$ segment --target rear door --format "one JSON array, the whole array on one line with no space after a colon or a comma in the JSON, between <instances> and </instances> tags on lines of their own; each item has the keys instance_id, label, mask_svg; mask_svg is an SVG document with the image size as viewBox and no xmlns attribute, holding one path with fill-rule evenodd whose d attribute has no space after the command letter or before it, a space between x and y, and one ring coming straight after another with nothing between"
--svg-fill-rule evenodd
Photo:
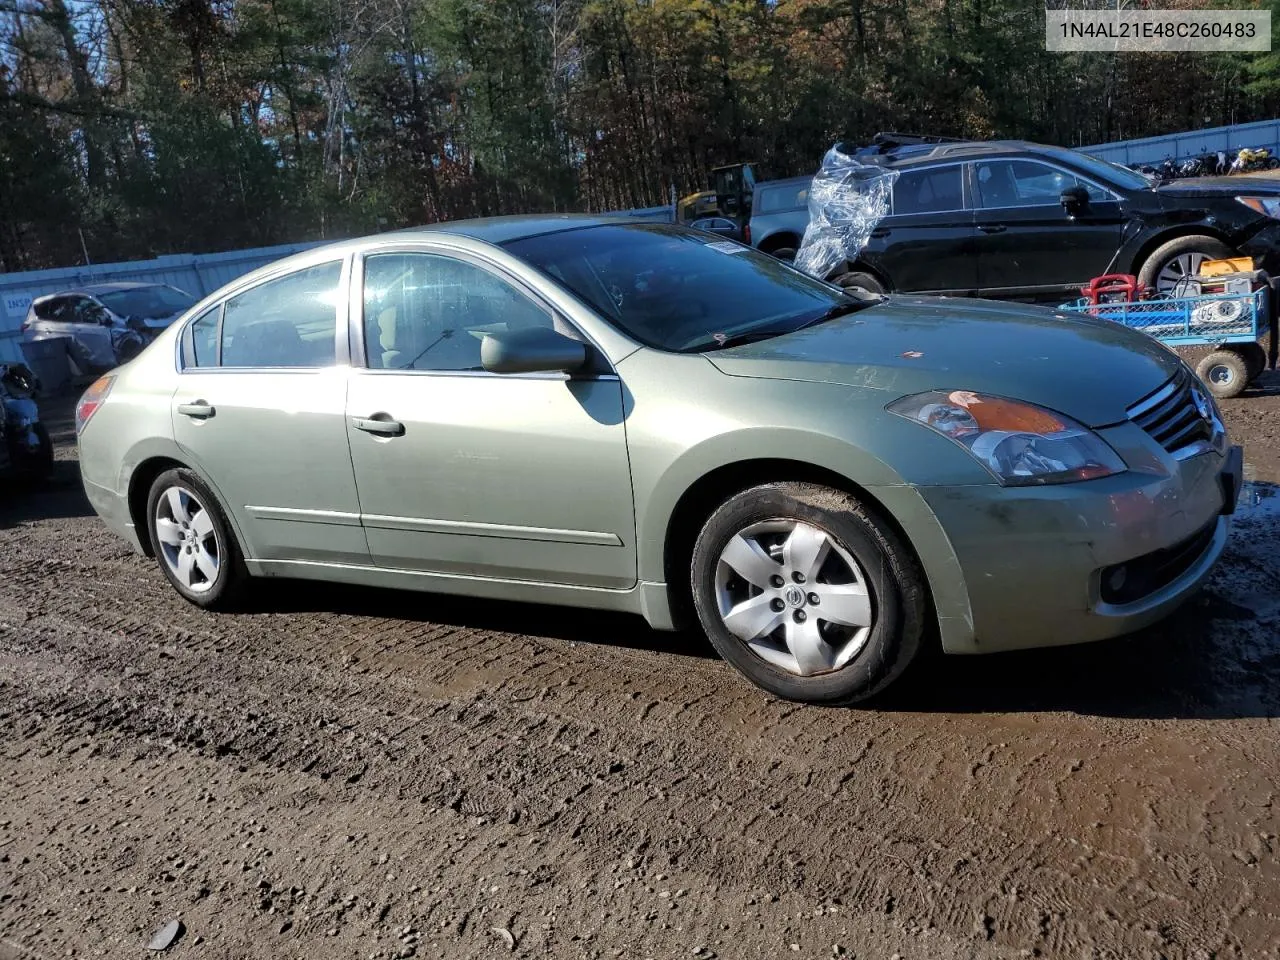
<instances>
[{"instance_id":1,"label":"rear door","mask_svg":"<svg viewBox=\"0 0 1280 960\"><path fill-rule=\"evenodd\" d=\"M1070 295L1091 278L1109 272L1121 243L1124 219L1119 199L1108 190L1053 165L1030 159L981 160L971 164L972 189L974 194L979 294L995 297L1059 298ZM1071 216L1061 204L1061 192L1076 185L1087 189L1089 203Z\"/></svg>"},{"instance_id":2,"label":"rear door","mask_svg":"<svg viewBox=\"0 0 1280 960\"><path fill-rule=\"evenodd\" d=\"M893 186L892 213L875 225L860 258L885 277L894 291L971 294L977 285L977 266L974 254L974 231L972 210L966 209L964 167L960 162L902 171Z\"/></svg>"},{"instance_id":3,"label":"rear door","mask_svg":"<svg viewBox=\"0 0 1280 960\"><path fill-rule=\"evenodd\" d=\"M344 414L348 379L346 323L346 264L337 258L270 278L203 312L182 333L182 371L171 403L175 439L237 518L244 539L246 555L257 560L369 563L347 440Z\"/></svg>"}]
</instances>

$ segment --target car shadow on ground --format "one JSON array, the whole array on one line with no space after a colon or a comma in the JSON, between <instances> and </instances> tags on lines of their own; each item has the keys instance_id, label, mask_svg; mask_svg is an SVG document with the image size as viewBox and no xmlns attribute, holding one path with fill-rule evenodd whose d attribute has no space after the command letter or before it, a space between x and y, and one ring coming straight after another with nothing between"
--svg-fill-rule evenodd
<instances>
[{"instance_id":1,"label":"car shadow on ground","mask_svg":"<svg viewBox=\"0 0 1280 960\"><path fill-rule=\"evenodd\" d=\"M1050 711L1131 718L1235 718L1280 716L1280 589L1276 573L1274 519L1280 512L1280 486L1254 482L1251 494L1265 509L1251 517L1247 509L1234 541L1262 529L1265 542L1224 561L1237 573L1207 589L1162 623L1129 637L1094 644L984 656L926 656L865 708L901 712L1006 713ZM672 633L651 630L639 617L599 611L328 584L318 591L314 582L278 580L259 592L252 609L263 612L320 612L438 623L472 629L535 635L576 643L615 646L706 660L718 657L700 631ZM59 459L49 483L0 485L0 529L31 521L92 516L74 459ZM48 421L64 445L74 434L72 405L57 404Z\"/></svg>"},{"instance_id":2,"label":"car shadow on ground","mask_svg":"<svg viewBox=\"0 0 1280 960\"><path fill-rule=\"evenodd\" d=\"M860 708L892 712L945 713L994 713L1060 712L1123 718L1170 719L1222 719L1280 716L1280 638L1259 642L1255 613L1206 590L1164 622L1138 634L1101 643L979 656L926 655L886 692ZM280 581L254 607L269 612L323 612L438 623L472 629L536 635L584 645L616 646L700 659L718 658L708 641L697 630L672 633L651 630L640 618L621 614L500 601L486 601L417 593L330 585L319 595L309 582Z\"/></svg>"},{"instance_id":3,"label":"car shadow on ground","mask_svg":"<svg viewBox=\"0 0 1280 960\"><path fill-rule=\"evenodd\" d=\"M355 586L340 584L326 584L321 598L317 596L314 582L277 580L254 601L254 608L269 612L326 612L363 617L396 619L408 622L421 621L468 629L525 634L577 643L607 645L712 660L718 656L702 634L695 631L670 632L653 630L638 616L595 610Z\"/></svg>"},{"instance_id":4,"label":"car shadow on ground","mask_svg":"<svg viewBox=\"0 0 1280 960\"><path fill-rule=\"evenodd\" d=\"M1060 712L1134 719L1222 719L1280 717L1280 639L1261 639L1254 613L1206 590L1162 623L1126 637L1075 646L994 654L987 656L931 656L922 661L874 703L878 709L919 712L980 713Z\"/></svg>"},{"instance_id":5,"label":"car shadow on ground","mask_svg":"<svg viewBox=\"0 0 1280 960\"><path fill-rule=\"evenodd\" d=\"M75 460L56 460L51 476L46 479L6 479L0 482L0 529L6 529L25 522L68 518L91 517L93 512L81 486L78 465Z\"/></svg>"}]
</instances>

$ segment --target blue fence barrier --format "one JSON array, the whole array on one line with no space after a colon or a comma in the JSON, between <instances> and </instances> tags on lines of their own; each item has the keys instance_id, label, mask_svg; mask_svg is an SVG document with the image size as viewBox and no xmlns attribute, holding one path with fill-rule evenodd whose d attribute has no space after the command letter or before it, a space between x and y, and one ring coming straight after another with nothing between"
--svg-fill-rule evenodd
<instances>
[{"instance_id":1,"label":"blue fence barrier","mask_svg":"<svg viewBox=\"0 0 1280 960\"><path fill-rule=\"evenodd\" d=\"M1080 147L1080 151L1096 157L1125 165L1136 164L1158 164L1168 157L1177 160L1223 151L1232 160L1241 148L1269 147L1274 151L1280 146L1280 120L1266 120L1176 133L1167 135Z\"/></svg>"}]
</instances>

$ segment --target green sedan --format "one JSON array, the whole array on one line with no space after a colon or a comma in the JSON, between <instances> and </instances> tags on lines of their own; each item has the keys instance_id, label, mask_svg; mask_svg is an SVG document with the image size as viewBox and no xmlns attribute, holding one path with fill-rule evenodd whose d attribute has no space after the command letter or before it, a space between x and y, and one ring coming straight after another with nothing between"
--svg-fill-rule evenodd
<instances>
[{"instance_id":1,"label":"green sedan","mask_svg":"<svg viewBox=\"0 0 1280 960\"><path fill-rule=\"evenodd\" d=\"M327 246L272 264L206 297L137 357L91 386L77 409L81 472L89 499L106 524L156 561L177 592L199 606L222 610L243 601L248 578L302 578L635 612L659 630L698 622L720 654L758 685L783 698L847 704L881 691L930 643L960 655L1096 640L1128 632L1162 618L1201 586L1223 550L1242 475L1239 448L1230 446L1213 400L1178 357L1153 340L1103 320L983 301L851 295L737 243L672 225L547 215L453 223Z\"/></svg>"}]
</instances>

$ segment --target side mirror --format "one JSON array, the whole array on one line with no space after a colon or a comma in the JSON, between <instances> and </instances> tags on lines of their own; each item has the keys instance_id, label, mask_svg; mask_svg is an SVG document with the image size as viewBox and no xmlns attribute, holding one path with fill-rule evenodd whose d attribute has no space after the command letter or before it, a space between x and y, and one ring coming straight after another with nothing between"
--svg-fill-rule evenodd
<instances>
[{"instance_id":1,"label":"side mirror","mask_svg":"<svg viewBox=\"0 0 1280 960\"><path fill-rule=\"evenodd\" d=\"M506 374L539 372L572 372L586 365L588 354L586 344L563 335L545 326L520 330L489 333L481 341L481 362L484 369L490 373Z\"/></svg>"},{"instance_id":2,"label":"side mirror","mask_svg":"<svg viewBox=\"0 0 1280 960\"><path fill-rule=\"evenodd\" d=\"M1066 212L1071 215L1087 207L1089 202L1088 190L1078 185L1066 188L1060 195L1060 202Z\"/></svg>"}]
</instances>

